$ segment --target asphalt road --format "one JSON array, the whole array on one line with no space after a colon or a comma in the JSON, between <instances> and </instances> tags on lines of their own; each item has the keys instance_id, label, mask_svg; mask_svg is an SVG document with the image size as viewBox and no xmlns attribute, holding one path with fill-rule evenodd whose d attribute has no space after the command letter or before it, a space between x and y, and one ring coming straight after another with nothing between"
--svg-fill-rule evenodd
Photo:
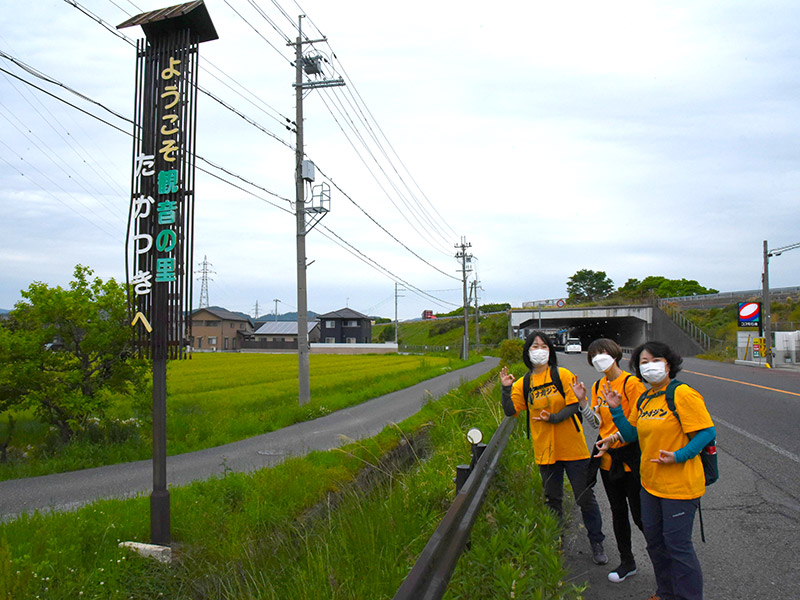
<instances>
[{"instance_id":1,"label":"asphalt road","mask_svg":"<svg viewBox=\"0 0 800 600\"><path fill-rule=\"evenodd\" d=\"M227 469L244 472L272 466L291 456L300 456L314 450L328 450L356 440L375 436L389 423L399 423L417 412L428 401L439 397L462 383L476 378L498 364L498 358L486 357L483 362L425 381L409 388L388 394L315 420L296 424L277 431L230 444L196 452L167 457L168 485L183 485L195 480L222 474ZM101 498L128 497L150 492L152 488L152 462L147 460L59 474L0 482L0 520L5 520L21 513L37 510L68 510Z\"/></svg>"},{"instance_id":2,"label":"asphalt road","mask_svg":"<svg viewBox=\"0 0 800 600\"><path fill-rule=\"evenodd\" d=\"M796 433L800 419L800 371L784 369L769 370L686 358L679 378L703 393L716 428L720 480L708 488L701 503L707 543L701 542L699 523L695 523L694 542L704 572L706 600L800 599L800 436ZM585 532L577 531L581 525L578 511L573 514L571 534L564 543L571 580L590 582L586 600L643 600L655 592L655 583L643 536L634 526L634 551L639 568L637 575L618 584L608 582L607 575L619 562L611 524L610 512L604 489L601 483L594 489L603 514L609 564L600 568L592 563ZM579 356L559 354L560 365L571 370L587 383L595 381L599 375L588 364L584 353ZM589 430L586 439L594 441L597 431Z\"/></svg>"}]
</instances>

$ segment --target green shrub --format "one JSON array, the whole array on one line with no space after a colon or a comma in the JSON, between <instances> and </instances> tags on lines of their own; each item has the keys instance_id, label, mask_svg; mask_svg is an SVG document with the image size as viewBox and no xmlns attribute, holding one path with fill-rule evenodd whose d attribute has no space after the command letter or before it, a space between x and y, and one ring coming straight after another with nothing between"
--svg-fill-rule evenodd
<instances>
[{"instance_id":1,"label":"green shrub","mask_svg":"<svg viewBox=\"0 0 800 600\"><path fill-rule=\"evenodd\" d=\"M521 361L522 353L524 345L524 341L517 339L503 341L500 345L500 353L501 365L505 365L507 366Z\"/></svg>"}]
</instances>

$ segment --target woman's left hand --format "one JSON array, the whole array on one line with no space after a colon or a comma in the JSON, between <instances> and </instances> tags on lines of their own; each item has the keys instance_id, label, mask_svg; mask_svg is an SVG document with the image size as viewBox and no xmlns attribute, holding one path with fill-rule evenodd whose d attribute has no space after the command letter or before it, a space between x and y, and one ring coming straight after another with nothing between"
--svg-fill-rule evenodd
<instances>
[{"instance_id":1,"label":"woman's left hand","mask_svg":"<svg viewBox=\"0 0 800 600\"><path fill-rule=\"evenodd\" d=\"M537 417L533 417L534 420L538 420L542 421L549 422L550 416L550 414L548 410L542 409Z\"/></svg>"},{"instance_id":2,"label":"woman's left hand","mask_svg":"<svg viewBox=\"0 0 800 600\"><path fill-rule=\"evenodd\" d=\"M655 459L650 459L650 462L653 462L663 464L672 464L676 463L675 454L676 453L664 450L659 450L659 457Z\"/></svg>"}]
</instances>

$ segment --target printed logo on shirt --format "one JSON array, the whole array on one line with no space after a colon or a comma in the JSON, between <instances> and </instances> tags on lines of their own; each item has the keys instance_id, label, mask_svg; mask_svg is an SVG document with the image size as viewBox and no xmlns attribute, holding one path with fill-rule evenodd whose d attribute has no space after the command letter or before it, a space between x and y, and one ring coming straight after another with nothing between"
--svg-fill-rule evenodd
<instances>
[{"instance_id":1,"label":"printed logo on shirt","mask_svg":"<svg viewBox=\"0 0 800 600\"><path fill-rule=\"evenodd\" d=\"M668 411L663 408L655 408L648 410L644 410L639 413L639 420L645 420L649 419L654 420L663 420L668 415Z\"/></svg>"},{"instance_id":2,"label":"printed logo on shirt","mask_svg":"<svg viewBox=\"0 0 800 600\"><path fill-rule=\"evenodd\" d=\"M532 388L528 400L528 401L532 408L546 408L549 404L549 396L557 392L556 384L548 383Z\"/></svg>"}]
</instances>

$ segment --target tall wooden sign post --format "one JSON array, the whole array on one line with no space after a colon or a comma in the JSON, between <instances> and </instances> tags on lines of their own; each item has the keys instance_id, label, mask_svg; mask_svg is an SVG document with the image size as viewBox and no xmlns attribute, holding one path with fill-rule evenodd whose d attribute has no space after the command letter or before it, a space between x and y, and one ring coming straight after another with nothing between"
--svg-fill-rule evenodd
<instances>
[{"instance_id":1,"label":"tall wooden sign post","mask_svg":"<svg viewBox=\"0 0 800 600\"><path fill-rule=\"evenodd\" d=\"M147 39L137 42L132 188L126 244L126 275L129 291L129 303L135 343L140 356L151 357L153 368L153 488L150 505L152 544L167 546L171 543L170 524L170 503L166 472L166 360L185 357L187 342L191 336L191 319L186 319L192 304L193 222L195 188L196 108L199 43L218 38L203 0L140 14L120 24L118 28L141 25Z\"/></svg>"}]
</instances>

